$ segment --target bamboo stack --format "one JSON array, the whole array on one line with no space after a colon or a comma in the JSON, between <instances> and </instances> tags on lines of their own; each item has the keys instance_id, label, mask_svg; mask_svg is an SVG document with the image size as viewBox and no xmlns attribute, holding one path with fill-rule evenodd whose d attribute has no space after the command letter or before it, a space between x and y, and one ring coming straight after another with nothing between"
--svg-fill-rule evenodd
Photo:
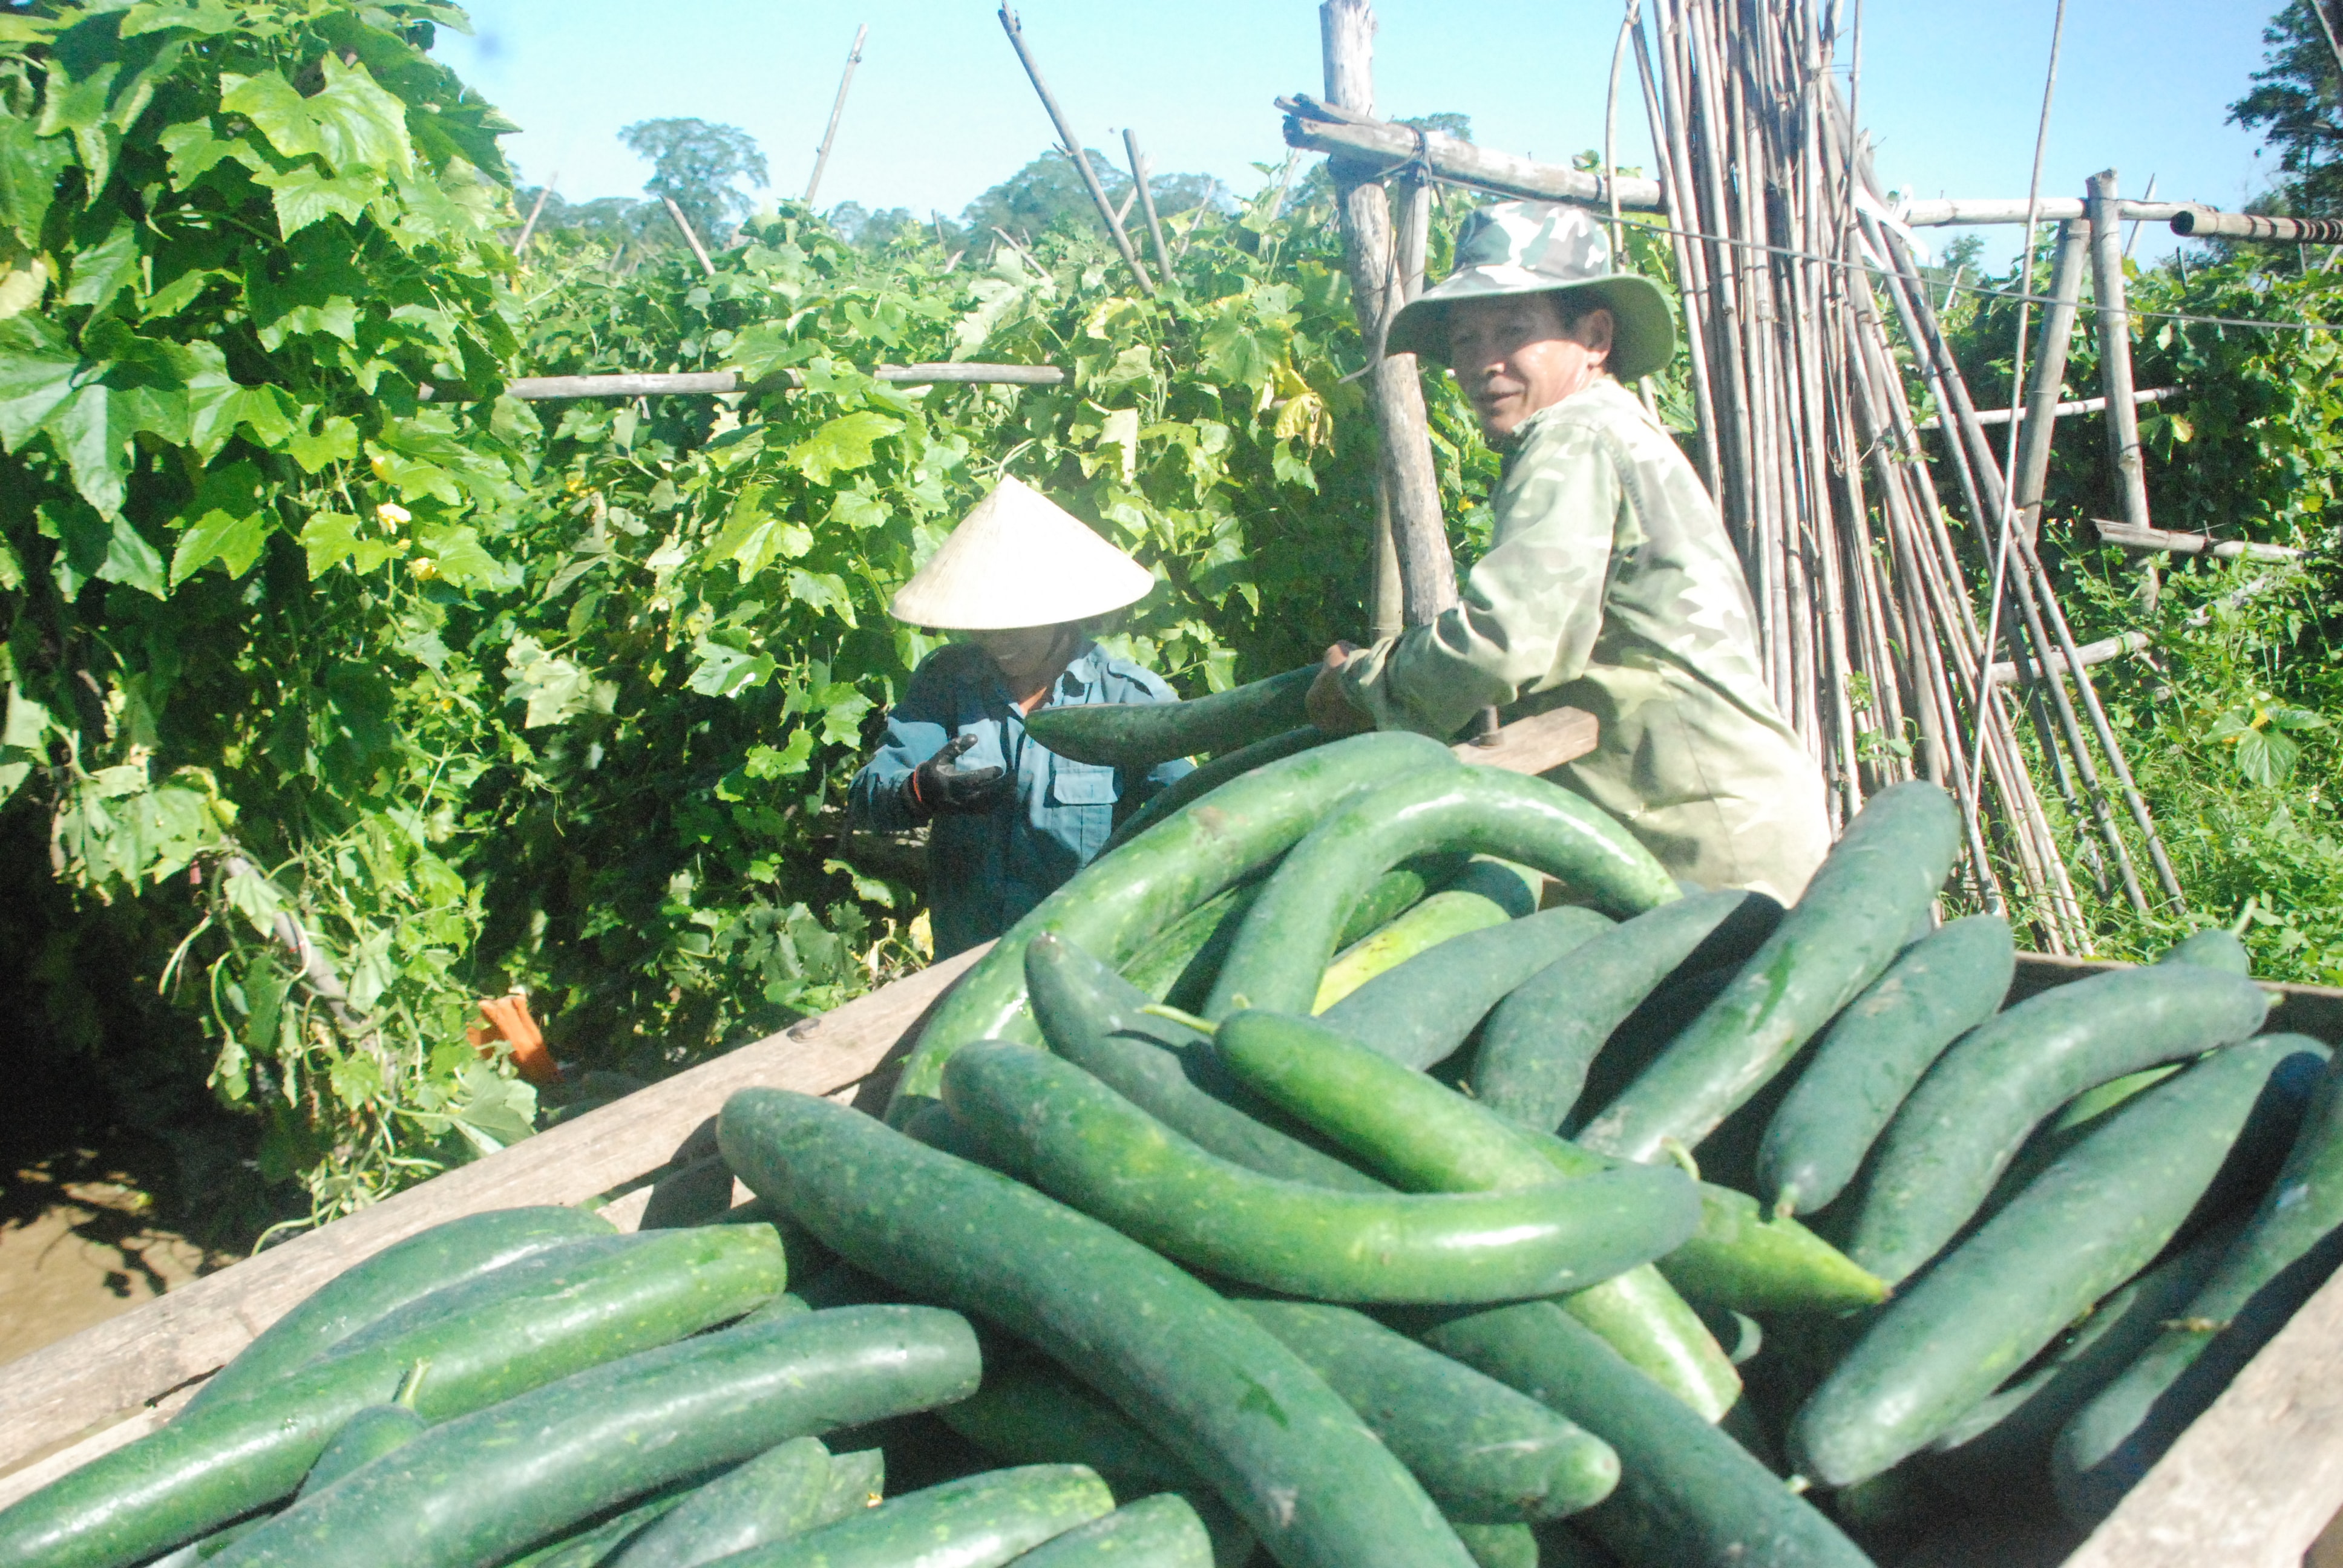
<instances>
[{"instance_id":1,"label":"bamboo stack","mask_svg":"<svg viewBox=\"0 0 2343 1568\"><path fill-rule=\"evenodd\" d=\"M2003 475L1908 249L1885 212L1832 71L1835 13L1809 0L1656 0L1634 35L1677 268L1698 420L1696 453L1744 558L1776 701L1825 772L1835 828L1881 788L1915 776L1938 782L1967 806L1966 894L2029 925L2049 951L2089 951L2091 938L2076 877L2148 910L2134 849L2144 846L2163 893L2177 900L2177 883L2030 537L2014 529L2004 565L2007 596L1998 617L1979 609L1974 586L1989 582L2009 505ZM1891 320L1942 416L1966 528L1956 528L1933 481L1889 327ZM2065 809L2054 814L2036 785L2021 723ZM1997 684L1986 671L1996 659L2015 663L2016 682Z\"/></svg>"}]
</instances>

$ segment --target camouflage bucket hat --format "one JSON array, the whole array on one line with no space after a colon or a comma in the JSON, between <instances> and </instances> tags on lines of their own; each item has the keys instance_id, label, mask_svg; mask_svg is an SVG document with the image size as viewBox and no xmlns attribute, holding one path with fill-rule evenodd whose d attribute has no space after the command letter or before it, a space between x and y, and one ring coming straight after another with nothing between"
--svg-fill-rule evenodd
<instances>
[{"instance_id":1,"label":"camouflage bucket hat","mask_svg":"<svg viewBox=\"0 0 2343 1568\"><path fill-rule=\"evenodd\" d=\"M1412 353L1445 364L1448 360L1447 309L1460 300L1567 290L1594 296L1613 312L1615 333L1607 368L1625 383L1662 368L1673 355L1675 338L1672 312L1663 290L1648 277L1612 270L1607 240L1602 227L1587 211L1558 203L1508 200L1470 214L1458 238L1455 264L1449 276L1403 308L1391 324L1386 341L1388 353Z\"/></svg>"}]
</instances>

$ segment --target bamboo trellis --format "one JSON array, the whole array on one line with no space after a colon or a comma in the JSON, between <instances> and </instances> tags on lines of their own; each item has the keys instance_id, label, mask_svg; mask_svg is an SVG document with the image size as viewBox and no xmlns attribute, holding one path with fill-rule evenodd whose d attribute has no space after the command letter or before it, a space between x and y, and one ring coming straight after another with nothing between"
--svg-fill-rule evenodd
<instances>
[{"instance_id":1,"label":"bamboo trellis","mask_svg":"<svg viewBox=\"0 0 2343 1568\"><path fill-rule=\"evenodd\" d=\"M1989 580L1990 553L2013 514L2003 475L1910 251L1873 180L1832 70L1835 15L1809 0L1654 0L1649 26L1633 30L1678 276L1698 423L1696 453L1743 555L1776 700L1827 777L1835 827L1880 788L1914 776L1936 781L1966 804L1966 892L1986 907L2006 909L2052 951L2090 950L2078 877L2141 910L2180 894L2154 826L2027 530L2011 533L2000 648L1989 651L1972 584ZM1895 346L1900 337L1939 413L1965 528L1956 528L1933 480ZM2030 769L2019 726L2030 727L2041 770L2064 806L2053 814ZM2016 682L1995 681L1987 670L1997 658L2015 665Z\"/></svg>"}]
</instances>

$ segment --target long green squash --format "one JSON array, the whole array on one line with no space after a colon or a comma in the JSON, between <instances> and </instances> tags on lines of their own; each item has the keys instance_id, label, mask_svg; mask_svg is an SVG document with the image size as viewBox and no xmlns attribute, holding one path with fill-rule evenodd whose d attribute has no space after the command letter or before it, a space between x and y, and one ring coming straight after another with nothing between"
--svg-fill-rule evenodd
<instances>
[{"instance_id":1,"label":"long green squash","mask_svg":"<svg viewBox=\"0 0 2343 1568\"><path fill-rule=\"evenodd\" d=\"M1447 749L1423 736L1393 732L1358 736L1284 759L1235 779L1078 873L1001 937L935 1007L895 1091L888 1119L899 1126L938 1092L944 1061L963 1043L994 1037L1033 1040L1037 1035L1027 1008L1022 951L1034 935L1055 930L1111 965L1120 965L1151 935L1286 851L1317 823L1332 801L1413 769L1463 770Z\"/></svg>"},{"instance_id":2,"label":"long green squash","mask_svg":"<svg viewBox=\"0 0 2343 1568\"><path fill-rule=\"evenodd\" d=\"M460 1217L407 1238L344 1270L267 1328L204 1385L182 1411L183 1417L251 1391L315 1360L347 1338L420 1297L573 1241L615 1233L608 1221L588 1211L558 1205L500 1210Z\"/></svg>"},{"instance_id":3,"label":"long green squash","mask_svg":"<svg viewBox=\"0 0 2343 1568\"><path fill-rule=\"evenodd\" d=\"M790 1439L887 1418L963 1398L978 1386L980 1359L972 1329L957 1312L900 1305L841 1308L704 1335L605 1364L439 1426L394 1455L367 1466L289 1509L218 1559L218 1568L458 1568L499 1562L588 1518L665 1484L748 1459Z\"/></svg>"},{"instance_id":4,"label":"long green squash","mask_svg":"<svg viewBox=\"0 0 2343 1568\"><path fill-rule=\"evenodd\" d=\"M403 1333L347 1340L337 1352L248 1394L179 1418L158 1432L108 1453L0 1512L0 1563L9 1568L123 1568L291 1493L344 1422L361 1407L387 1402L416 1362L430 1363L413 1393L417 1409L427 1420L445 1422L593 1366L679 1339L741 1314L779 1292L785 1282L782 1247L769 1225L709 1226L579 1242L506 1267L525 1274L530 1289L478 1292L472 1306L435 1312ZM450 1297L496 1279L492 1274L447 1293Z\"/></svg>"},{"instance_id":5,"label":"long green squash","mask_svg":"<svg viewBox=\"0 0 2343 1568\"><path fill-rule=\"evenodd\" d=\"M1663 1158L1671 1141L1692 1149L1766 1084L1809 1039L1879 976L1924 919L1949 871L1960 840L1960 814L1948 794L1930 783L1894 785L1872 798L1815 873L1796 904L1726 990L1630 1087L1582 1129L1579 1140L1591 1149L1644 1161Z\"/></svg>"},{"instance_id":6,"label":"long green squash","mask_svg":"<svg viewBox=\"0 0 2343 1568\"><path fill-rule=\"evenodd\" d=\"M1211 1483L1289 1568L1469 1568L1470 1559L1419 1485L1330 1388L1280 1342L1194 1277L1110 1228L1002 1176L924 1147L857 1112L816 1097L754 1088L735 1092L719 1115L719 1145L734 1170L850 1261L914 1294L975 1312L1066 1363Z\"/></svg>"},{"instance_id":7,"label":"long green squash","mask_svg":"<svg viewBox=\"0 0 2343 1568\"><path fill-rule=\"evenodd\" d=\"M1571 792L1540 779L1486 769L1423 769L1393 780L1332 811L1282 862L1251 908L1203 1010L1215 1019L1247 1006L1292 1013L1310 1012L1344 915L1384 870L1407 856L1435 849L1465 849L1504 858L1562 879L1612 914L1628 915L1682 897L1680 889L1651 855L1609 816ZM1329 756L1332 747L1305 757Z\"/></svg>"},{"instance_id":8,"label":"long green squash","mask_svg":"<svg viewBox=\"0 0 2343 1568\"><path fill-rule=\"evenodd\" d=\"M1061 705L1036 709L1024 719L1031 735L1055 754L1083 762L1143 769L1172 759L1242 749L1305 726L1304 699L1320 668L1309 666L1200 699L1183 702Z\"/></svg>"},{"instance_id":9,"label":"long green squash","mask_svg":"<svg viewBox=\"0 0 2343 1568\"><path fill-rule=\"evenodd\" d=\"M1265 1290L1334 1302L1490 1302L1552 1294L1596 1284L1674 1248L1698 1223L1695 1186L1677 1170L1628 1165L1544 1188L1421 1195L1340 1191L1273 1179L1218 1158L1175 1133L1072 1064L1026 1046L981 1041L957 1051L944 1076L945 1104L987 1143L1006 1147L1041 1189L1180 1261Z\"/></svg>"}]
</instances>

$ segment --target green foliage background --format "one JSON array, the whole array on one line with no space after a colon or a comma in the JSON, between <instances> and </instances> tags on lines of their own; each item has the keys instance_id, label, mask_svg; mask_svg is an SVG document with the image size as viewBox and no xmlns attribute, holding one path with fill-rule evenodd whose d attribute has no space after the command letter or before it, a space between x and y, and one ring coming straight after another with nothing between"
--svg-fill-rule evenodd
<instances>
[{"instance_id":1,"label":"green foliage background","mask_svg":"<svg viewBox=\"0 0 2343 1568\"><path fill-rule=\"evenodd\" d=\"M2299 566L2183 556L2142 558L2099 545L2089 519L2123 517L2099 417L2062 420L2046 494L2043 550L2082 641L2135 630L2150 637L2147 654L2099 666L2093 674L2188 899L2141 920L2116 894L2097 900L2096 921L2110 955L2147 956L2198 924L2237 926L2265 978L2343 985L2343 823L2335 789L2343 711L2343 625L2335 609L2343 583L2336 531L2343 517L2343 403L2335 330L2343 277L2285 246L2190 248L2154 268L2126 265L2136 386L2181 388L2180 398L2141 408L2140 425L2153 520L2159 528L2302 548ZM1950 316L1967 380L1981 403L2007 407L2016 305L1993 292L1965 297ZM2087 306L2072 347L2063 397L2099 394L2099 348ZM2050 274L2051 243L2046 236L2033 276L2037 292ZM2078 868L2092 829L2068 823ZM2016 267L1981 286L2006 293L2021 282ZM2149 878L2143 845L2129 836L2144 882ZM2312 331L2253 323L2321 323Z\"/></svg>"},{"instance_id":2,"label":"green foliage background","mask_svg":"<svg viewBox=\"0 0 2343 1568\"><path fill-rule=\"evenodd\" d=\"M854 865L839 835L843 789L894 689L932 644L882 612L894 589L1003 471L1042 486L1153 568L1164 584L1115 634L1121 647L1195 693L1291 667L1361 625L1373 461L1352 371L1361 355L1322 200L1190 209L1170 220L1183 247L1173 290L1134 298L1099 243L1071 224L956 260L915 228L874 255L794 206L748 226L709 279L679 250L626 269L588 235L558 235L522 267L500 237L515 220L494 115L425 52L450 6L322 0L60 4L0 17L0 604L5 603L0 823L7 916L33 960L0 980L39 1050L78 1054L166 1116L184 1108L189 1064L242 1121L251 1203L300 1182L303 1216L327 1216L519 1136L571 1107L840 1001L917 960L914 890ZM722 367L802 384L762 397L527 405L497 395L513 374ZM571 1080L545 1100L468 1039L477 999L524 989ZM950 357L1057 364L1073 372L1061 389L890 388L856 367ZM1433 383L1456 511L1491 470L1463 411Z\"/></svg>"}]
</instances>

